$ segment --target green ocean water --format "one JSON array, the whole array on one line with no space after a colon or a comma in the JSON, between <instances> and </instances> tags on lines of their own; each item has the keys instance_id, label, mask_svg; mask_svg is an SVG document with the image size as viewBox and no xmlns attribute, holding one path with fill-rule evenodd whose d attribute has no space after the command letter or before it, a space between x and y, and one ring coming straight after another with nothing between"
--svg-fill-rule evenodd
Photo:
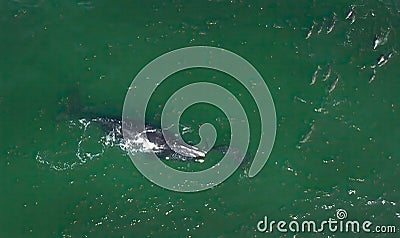
<instances>
[{"instance_id":1,"label":"green ocean water","mask_svg":"<svg viewBox=\"0 0 400 238\"><path fill-rule=\"evenodd\" d=\"M400 150L398 146L400 139L400 68L400 2L394 1L109 1L77 1L16 0L0 2L0 175L0 237L279 237L397 237L400 230ZM151 183L137 170L127 155L117 146L105 146L101 139L105 132L92 123L85 128L84 121L96 117L120 117L126 93L135 75L151 60L174 49L198 45L219 47L232 51L249 61L264 78L274 100L277 116L277 133L274 147L266 166L255 178L247 178L248 165L242 166L226 181L212 189L196 193L178 193L166 190ZM228 89L239 98L251 121L252 142L248 157L256 148L260 125L253 101L245 90L226 74L210 70L194 69L178 73L165 80L149 106L149 121L157 125L160 115L160 107L172 93L184 84L203 81L216 82ZM397 234L328 232L314 233L260 233L256 224L266 216L271 220L310 220L321 221L336 217L337 209L345 209L350 220L370 220L375 225L397 225ZM199 104L184 113L182 123L195 129L203 122L213 122L219 133L218 143L223 145L230 134L228 119L218 109ZM201 169L216 161L212 156L204 163L173 161L169 163L183 170ZM187 139L197 140L196 131ZM376 38L380 42L374 47Z\"/></svg>"}]
</instances>

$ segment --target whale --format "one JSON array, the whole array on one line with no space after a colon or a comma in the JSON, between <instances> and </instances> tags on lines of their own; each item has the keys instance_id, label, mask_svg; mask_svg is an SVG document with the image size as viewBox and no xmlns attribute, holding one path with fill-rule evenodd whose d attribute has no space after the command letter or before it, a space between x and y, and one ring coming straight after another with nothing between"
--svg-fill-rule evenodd
<instances>
[{"instance_id":1,"label":"whale","mask_svg":"<svg viewBox=\"0 0 400 238\"><path fill-rule=\"evenodd\" d=\"M155 153L160 159L175 159L185 161L194 161L203 162L208 152L189 144L181 144L176 141L171 141L167 142L164 136L162 129L150 124L146 124L144 130L139 130L134 126L134 122L123 122L120 118L98 117L91 120L97 123L100 128L113 138L123 145L125 149L134 152L138 151L142 152ZM122 127L123 123L131 123L129 124L130 131L124 131L130 134L124 138L124 135Z\"/></svg>"},{"instance_id":2,"label":"whale","mask_svg":"<svg viewBox=\"0 0 400 238\"><path fill-rule=\"evenodd\" d=\"M93 106L89 106L82 103L79 85L74 85L68 92L68 96L62 98L60 102L61 108L61 113L57 116L57 120L67 120L72 121L77 120L82 124L94 122L105 134L105 138L109 138L109 143L120 146L121 149L132 152L138 152L155 153L161 159L175 159L181 161L188 161L203 162L207 155L208 151L186 143L183 144L178 141L166 141L164 134L165 130L150 123L145 123L144 131L136 126L140 124L130 120L129 133L128 139L124 138L123 127L123 123L122 116L115 116L115 112L109 111L109 113L99 113L99 109ZM225 154L228 147L223 145L212 147L216 150ZM191 131L191 127L183 127L183 133Z\"/></svg>"}]
</instances>

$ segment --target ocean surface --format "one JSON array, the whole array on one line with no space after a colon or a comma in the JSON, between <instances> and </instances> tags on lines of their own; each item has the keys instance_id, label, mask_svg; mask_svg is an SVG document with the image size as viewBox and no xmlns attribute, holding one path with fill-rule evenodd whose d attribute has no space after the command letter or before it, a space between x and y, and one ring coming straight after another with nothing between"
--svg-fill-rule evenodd
<instances>
[{"instance_id":1,"label":"ocean surface","mask_svg":"<svg viewBox=\"0 0 400 238\"><path fill-rule=\"evenodd\" d=\"M0 237L297 237L398 237L400 226L400 14L400 2L392 0L332 1L105 1L4 0L0 2L0 219ZM277 120L277 132L274 148L263 170L253 178L248 177L249 162L245 163L226 181L212 189L195 193L178 193L161 188L147 180L135 167L127 153L95 123L96 118L120 118L126 93L136 74L147 64L160 55L179 48L200 45L224 48L243 57L257 69L267 84L275 103ZM205 69L189 69L171 76L160 87L148 107L148 122L159 124L162 105L174 91L188 83L204 81L218 82L237 96L250 118L252 135L248 158L254 153L260 133L260 122L254 102L242 86L223 73ZM317 233L271 232L262 234L256 226L266 215L270 221L314 220L318 222L336 217L340 209L347 211L347 219L360 221L369 220L375 225L397 225L397 234L331 232L327 230ZM183 113L181 123L190 132L182 136L196 143L199 124L213 122L218 132L217 144L223 145L229 138L229 121L219 109L206 105L197 105ZM201 170L217 162L218 155L210 154L203 163L175 160L167 162L172 166L186 171Z\"/></svg>"}]
</instances>

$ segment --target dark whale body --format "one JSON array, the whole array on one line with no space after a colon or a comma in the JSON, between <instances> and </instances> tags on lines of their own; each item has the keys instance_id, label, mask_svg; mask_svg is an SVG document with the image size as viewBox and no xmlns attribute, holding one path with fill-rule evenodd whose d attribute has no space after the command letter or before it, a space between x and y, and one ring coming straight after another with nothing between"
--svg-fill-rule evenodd
<instances>
[{"instance_id":1,"label":"dark whale body","mask_svg":"<svg viewBox=\"0 0 400 238\"><path fill-rule=\"evenodd\" d=\"M97 109L89 106L83 106L80 94L79 86L75 85L71 90L69 96L62 98L61 102L60 102L63 107L62 113L56 118L59 120L74 118L83 118L78 120L87 121L96 123L108 136L110 136L120 145L126 143L122 130L122 121L120 117L111 117L108 115L104 115L96 113ZM144 151L156 153L160 158L169 158L183 160L203 160L207 152L200 149L194 146L188 145L182 145L178 143L167 143L160 128L147 124L144 131L132 130L133 137L137 137L133 143L136 143L137 150L144 149ZM153 145L149 150L148 145ZM133 129L135 123L132 122ZM172 149L169 145L173 147Z\"/></svg>"},{"instance_id":2,"label":"dark whale body","mask_svg":"<svg viewBox=\"0 0 400 238\"><path fill-rule=\"evenodd\" d=\"M187 145L182 145L178 143L169 143L173 148L169 146L164 137L162 130L151 125L146 125L144 131L140 131L132 130L130 136L132 139L129 144L135 144L137 149L141 149L150 152L154 152L160 158L168 159L172 158L186 161L187 160L203 160L207 152L203 151L195 146ZM105 132L113 135L117 140L121 141L125 140L123 136L122 127L122 122L120 119L104 117L100 117L93 119Z\"/></svg>"}]
</instances>

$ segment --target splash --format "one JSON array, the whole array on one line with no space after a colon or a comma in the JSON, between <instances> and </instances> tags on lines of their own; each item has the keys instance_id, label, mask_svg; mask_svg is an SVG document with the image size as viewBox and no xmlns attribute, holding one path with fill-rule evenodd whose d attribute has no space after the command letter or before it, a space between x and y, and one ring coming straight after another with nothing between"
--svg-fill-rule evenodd
<instances>
[{"instance_id":1,"label":"splash","mask_svg":"<svg viewBox=\"0 0 400 238\"><path fill-rule=\"evenodd\" d=\"M83 118L78 120L71 120L67 122L68 133L78 135L75 145L65 148L59 148L55 150L48 149L37 152L34 159L39 163L53 170L60 171L71 170L78 166L82 166L91 161L102 158L105 152L112 148L118 148L125 153L129 152L133 154L138 153L149 153L153 152L160 153L165 149L163 145L159 145L152 142L145 135L149 130L135 134L133 138L129 140L124 139L122 135L122 126L118 120L99 118L87 119ZM173 154L164 158L168 160L172 159L184 161L188 159L178 154ZM103 124L106 119L108 123L112 122L114 124L104 133L99 125ZM183 125L179 125L183 134L192 133L194 130L190 127ZM201 157L192 161L201 163L205 161ZM74 144L71 140L64 144Z\"/></svg>"}]
</instances>

